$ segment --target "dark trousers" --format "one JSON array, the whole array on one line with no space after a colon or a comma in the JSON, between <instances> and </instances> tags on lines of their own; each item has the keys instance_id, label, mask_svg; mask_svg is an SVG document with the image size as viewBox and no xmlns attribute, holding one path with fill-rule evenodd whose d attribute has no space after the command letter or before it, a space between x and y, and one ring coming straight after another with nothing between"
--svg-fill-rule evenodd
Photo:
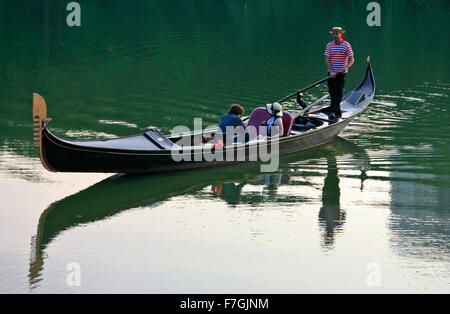
<instances>
[{"instance_id":1,"label":"dark trousers","mask_svg":"<svg viewBox=\"0 0 450 314\"><path fill-rule=\"evenodd\" d=\"M340 104L344 94L344 89L345 83L346 73L341 72L336 75L335 78L332 78L328 79L328 83L329 93L331 97L330 112L331 113L332 112L339 116L341 115Z\"/></svg>"}]
</instances>

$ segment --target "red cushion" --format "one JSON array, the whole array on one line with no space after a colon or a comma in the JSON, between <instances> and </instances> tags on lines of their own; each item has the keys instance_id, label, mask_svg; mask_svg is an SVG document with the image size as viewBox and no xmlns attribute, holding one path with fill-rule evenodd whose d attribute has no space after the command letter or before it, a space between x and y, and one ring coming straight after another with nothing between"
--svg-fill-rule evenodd
<instances>
[{"instance_id":1,"label":"red cushion","mask_svg":"<svg viewBox=\"0 0 450 314\"><path fill-rule=\"evenodd\" d=\"M259 135L259 127L261 126L263 122L268 121L271 117L271 116L264 107L260 107L253 110L250 116L247 126L253 126L255 127L257 131L257 135ZM294 120L289 112L284 111L282 119L284 132L282 136L286 136L290 134L293 124Z\"/></svg>"},{"instance_id":2,"label":"red cushion","mask_svg":"<svg viewBox=\"0 0 450 314\"><path fill-rule=\"evenodd\" d=\"M257 108L253 110L250 116L247 126L253 126L256 128L257 134L255 135L259 135L259 128L262 124L265 121L269 120L271 116L267 111L266 108L260 107L262 108Z\"/></svg>"}]
</instances>

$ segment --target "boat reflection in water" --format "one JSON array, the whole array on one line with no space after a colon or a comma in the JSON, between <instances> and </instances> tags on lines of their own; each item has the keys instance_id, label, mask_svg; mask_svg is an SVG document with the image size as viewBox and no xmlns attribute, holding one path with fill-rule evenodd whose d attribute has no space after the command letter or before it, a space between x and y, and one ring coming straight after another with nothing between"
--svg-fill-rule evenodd
<instances>
[{"instance_id":1,"label":"boat reflection in water","mask_svg":"<svg viewBox=\"0 0 450 314\"><path fill-rule=\"evenodd\" d=\"M366 168L368 164L368 155L354 144L340 137L330 143L306 152L289 155L281 158L278 172L267 174L259 172L260 167L259 163L238 165L234 167L210 169L144 176L128 176L114 175L82 191L51 204L41 215L36 236L32 240L32 249L30 258L29 279L30 289L37 287L42 277L46 248L61 232L79 226L107 219L125 210L145 206L155 207L173 196L190 195L202 198L209 197L221 198L230 205L245 204L253 205L268 202L300 204L312 200L301 192L302 186L311 186L314 176L303 176L299 168L303 161L326 159L328 171L323 188L322 206L319 215L319 224L323 231L323 245L328 248L332 247L336 230L342 228L345 222L345 212L339 207L339 184L336 156L350 154L359 160L364 159L362 168ZM277 192L282 185L298 186L299 192L285 196ZM243 191L243 187L263 186L263 192ZM297 176L302 176L302 181L292 180ZM324 175L319 172L315 177ZM366 169L361 169L363 174ZM314 164L310 169L314 169Z\"/></svg>"},{"instance_id":2,"label":"boat reflection in water","mask_svg":"<svg viewBox=\"0 0 450 314\"><path fill-rule=\"evenodd\" d=\"M230 205L245 204L259 204L268 201L274 201L278 194L278 187L282 185L290 185L290 175L285 173L263 174L259 173L259 176L253 179L249 179L241 182L223 182L214 184L210 187L214 195L220 197ZM243 195L242 190L244 187L249 185L256 186L263 186L263 193L247 192Z\"/></svg>"}]
</instances>

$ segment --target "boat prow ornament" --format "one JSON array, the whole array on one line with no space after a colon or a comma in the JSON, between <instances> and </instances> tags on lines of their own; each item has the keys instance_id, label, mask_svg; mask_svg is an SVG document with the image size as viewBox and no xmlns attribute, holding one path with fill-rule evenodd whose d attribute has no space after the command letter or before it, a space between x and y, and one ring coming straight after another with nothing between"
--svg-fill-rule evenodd
<instances>
[{"instance_id":1,"label":"boat prow ornament","mask_svg":"<svg viewBox=\"0 0 450 314\"><path fill-rule=\"evenodd\" d=\"M36 93L33 93L33 135L34 145L39 146L41 160L44 167L51 172L56 172L46 165L45 161L42 155L43 154L42 149L42 133L43 125L52 119L47 117L47 108L46 103L43 97Z\"/></svg>"},{"instance_id":2,"label":"boat prow ornament","mask_svg":"<svg viewBox=\"0 0 450 314\"><path fill-rule=\"evenodd\" d=\"M41 134L43 123L45 123L51 120L51 119L47 117L47 107L44 98L38 94L34 93L33 94L33 131L36 133L33 133L34 137L34 144L38 146L40 145L41 139Z\"/></svg>"}]
</instances>

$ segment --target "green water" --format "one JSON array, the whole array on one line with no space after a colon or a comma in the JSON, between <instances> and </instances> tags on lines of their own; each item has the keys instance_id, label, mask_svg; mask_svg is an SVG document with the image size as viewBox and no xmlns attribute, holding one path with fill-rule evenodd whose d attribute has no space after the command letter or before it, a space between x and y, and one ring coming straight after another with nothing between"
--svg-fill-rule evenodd
<instances>
[{"instance_id":1,"label":"green water","mask_svg":"<svg viewBox=\"0 0 450 314\"><path fill-rule=\"evenodd\" d=\"M449 37L445 34L450 8L449 1L381 1L381 27L369 27L366 22L368 1L81 1L81 27L69 27L66 23L68 1L0 1L0 6L0 197L0 292L344 292L449 292L450 272L450 193L448 100L450 87ZM134 135L154 126L166 133L179 124L193 128L194 117L202 117L204 126L214 125L233 102L244 106L247 113L326 76L323 52L330 39L329 28L342 25L355 54L355 63L348 75L346 90L354 88L363 78L366 59L370 54L376 82L376 96L367 110L346 128L339 138L328 145L282 158L278 172L261 174L258 167L245 166L140 177L110 177L106 174L50 174L40 165L38 149L32 145L32 92L37 92L46 99L52 132L67 139ZM78 262L82 271L81 287L67 286L67 264ZM367 283L372 264L380 266L380 285ZM306 101L312 101L327 91L324 85L305 94ZM299 109L292 102L284 109Z\"/></svg>"}]
</instances>

